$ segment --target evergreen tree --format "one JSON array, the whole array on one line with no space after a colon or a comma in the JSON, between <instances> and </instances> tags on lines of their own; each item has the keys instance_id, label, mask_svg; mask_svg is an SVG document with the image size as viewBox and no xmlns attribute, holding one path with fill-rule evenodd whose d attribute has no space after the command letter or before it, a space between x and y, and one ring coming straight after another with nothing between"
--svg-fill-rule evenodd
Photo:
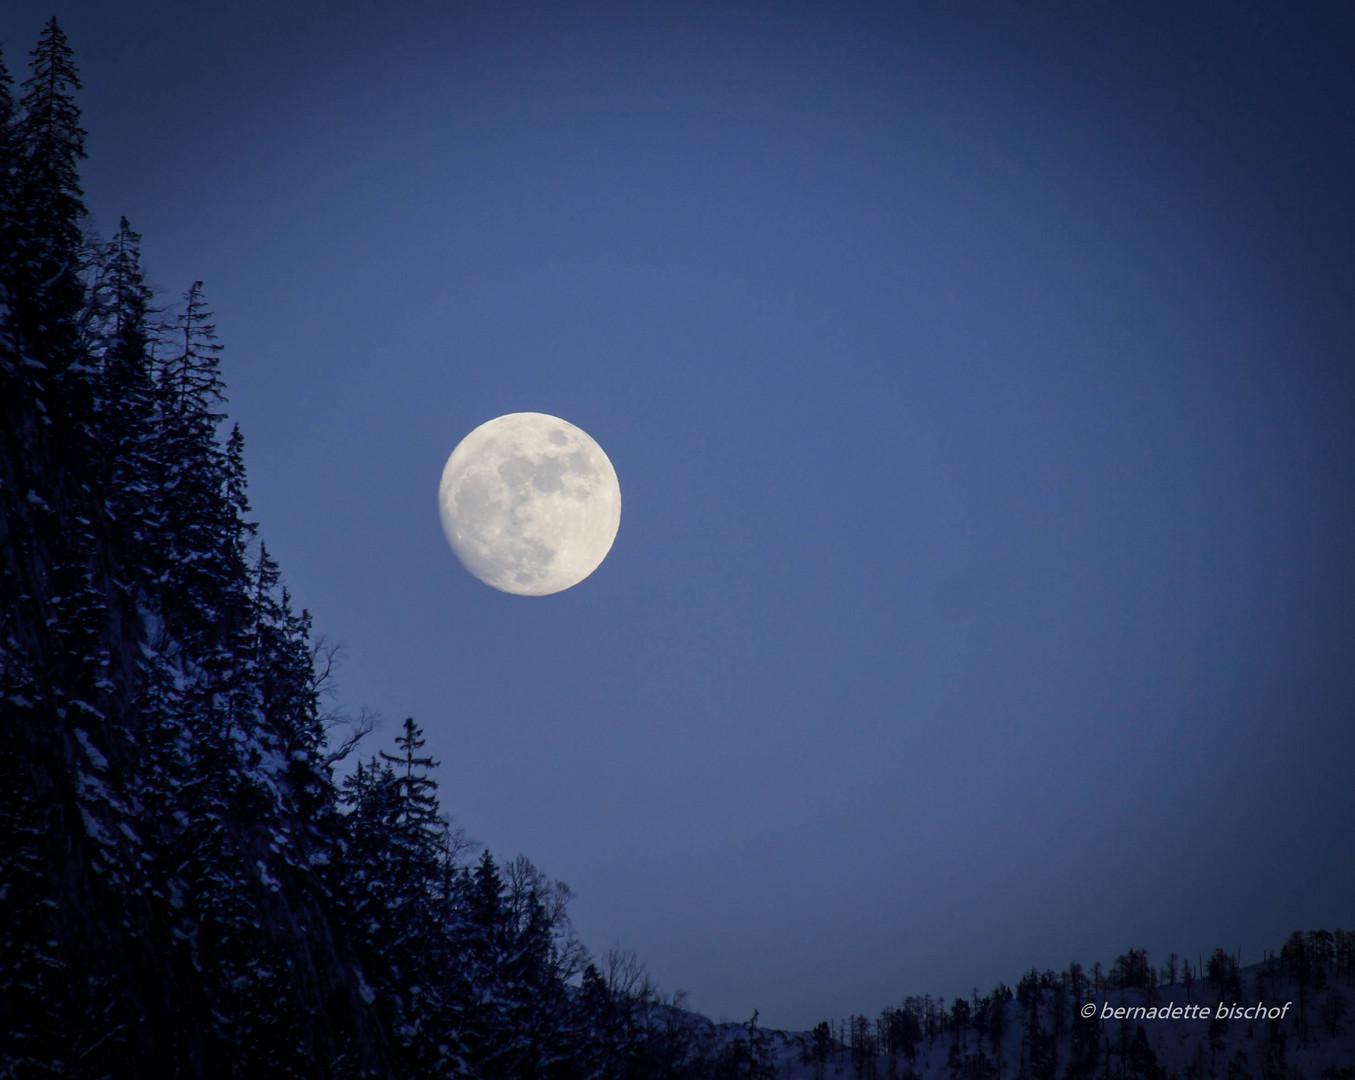
<instances>
[{"instance_id":1,"label":"evergreen tree","mask_svg":"<svg viewBox=\"0 0 1355 1080\"><path fill-rule=\"evenodd\" d=\"M827 1064L834 1047L834 1040L831 1027L827 1021L822 1021L812 1030L811 1041L811 1056L813 1061L816 1080L821 1080L826 1070Z\"/></svg>"},{"instance_id":2,"label":"evergreen tree","mask_svg":"<svg viewBox=\"0 0 1355 1080\"><path fill-rule=\"evenodd\" d=\"M575 1039L573 1051L577 1076L582 1080L599 1080L614 1076L620 1050L619 1041L618 1011L610 990L595 964L590 961L584 968L574 1016Z\"/></svg>"},{"instance_id":3,"label":"evergreen tree","mask_svg":"<svg viewBox=\"0 0 1355 1080\"><path fill-rule=\"evenodd\" d=\"M1016 990L1016 999L1021 1011L1019 1018L1021 1029L1020 1057L1018 1063L1018 1077L1022 1080L1029 1075L1035 1037L1038 1030L1038 1011L1040 999L1040 980L1038 971L1034 967L1024 974L1018 982Z\"/></svg>"},{"instance_id":4,"label":"evergreen tree","mask_svg":"<svg viewBox=\"0 0 1355 1080\"><path fill-rule=\"evenodd\" d=\"M1240 994L1240 984L1236 960L1222 949L1215 949L1208 962L1206 972L1207 978L1220 998L1235 997Z\"/></svg>"},{"instance_id":5,"label":"evergreen tree","mask_svg":"<svg viewBox=\"0 0 1355 1080\"><path fill-rule=\"evenodd\" d=\"M152 295L140 268L140 237L123 217L117 235L103 253L102 281L90 303L104 307L101 332L94 346L100 362L97 411L100 452L104 465L100 478L115 535L128 556L140 555L139 547L149 539L153 469L150 457L156 416L148 320ZM139 565L137 558L125 558L133 566Z\"/></svg>"},{"instance_id":6,"label":"evergreen tree","mask_svg":"<svg viewBox=\"0 0 1355 1080\"><path fill-rule=\"evenodd\" d=\"M215 433L223 415L218 409L224 399L224 385L219 372L219 346L200 282L195 282L185 295L185 307L169 329L178 347L159 369L157 391L160 419L153 456L161 471L158 477L160 541L156 563L166 604L164 614L173 635L202 649L231 647L230 635L244 632L247 615L242 586L246 570L241 563L242 533L247 527L237 514L241 508L223 497L232 491L229 463Z\"/></svg>"},{"instance_id":7,"label":"evergreen tree","mask_svg":"<svg viewBox=\"0 0 1355 1080\"><path fill-rule=\"evenodd\" d=\"M485 851L471 876L467 887L465 912L458 943L468 984L469 999L466 1014L468 1035L471 1040L471 1059L478 1074L487 1077L510 1076L515 1048L508 1037L509 1001L501 984L501 975L505 972L510 946L504 900L504 888L497 866L490 853Z\"/></svg>"},{"instance_id":8,"label":"evergreen tree","mask_svg":"<svg viewBox=\"0 0 1355 1080\"><path fill-rule=\"evenodd\" d=\"M469 936L465 930L473 887L457 864L458 846L439 808L430 772L437 762L419 753L425 741L418 725L408 718L397 741L399 756L382 752L345 781L345 800L348 805L345 848L346 883L369 969L378 982L377 1004L400 1046L402 1062L420 1076L457 1076L481 1045L475 1042L478 1001L471 987L473 966L463 951ZM495 971L499 956L480 958L487 970Z\"/></svg>"},{"instance_id":9,"label":"evergreen tree","mask_svg":"<svg viewBox=\"0 0 1355 1080\"><path fill-rule=\"evenodd\" d=\"M76 351L76 328L84 294L79 274L83 256L81 223L85 215L77 165L85 156L84 137L74 96L80 85L67 39L54 17L45 26L32 57L32 73L24 83L12 151L17 172L13 188L13 211L6 237L10 251L10 314L19 352L58 381L49 388L59 391L61 374L81 360ZM72 417L85 416L82 380L71 380L63 397Z\"/></svg>"},{"instance_id":10,"label":"evergreen tree","mask_svg":"<svg viewBox=\"0 0 1355 1080\"><path fill-rule=\"evenodd\" d=\"M429 841L436 839L444 829L435 793L437 785L429 774L439 764L430 757L417 755L425 744L421 729L410 717L404 721L402 735L396 739L396 745L401 752L399 756L380 752L380 757L394 767L398 812L393 824L398 831L393 839L405 846L412 860L423 860L429 853Z\"/></svg>"},{"instance_id":11,"label":"evergreen tree","mask_svg":"<svg viewBox=\"0 0 1355 1080\"><path fill-rule=\"evenodd\" d=\"M971 1005L964 998L957 996L952 1002L952 1030L956 1047L962 1052L967 1049L967 1034L972 1015ZM905 1029L904 1036L905 1045L911 1041L912 1045L906 1047L909 1057L910 1065L915 1063L917 1051L916 1046L917 1038L909 1040L912 1031ZM916 1029L916 1020L905 1010L903 1014L911 1019L913 1028ZM920 1029L916 1035L920 1038Z\"/></svg>"},{"instance_id":12,"label":"evergreen tree","mask_svg":"<svg viewBox=\"0 0 1355 1080\"><path fill-rule=\"evenodd\" d=\"M992 1005L988 1015L988 1032L994 1055L998 1076L1001 1077L1003 1066L1003 1045L1008 1027L1006 1004L1012 1000L1013 993L1005 984L999 983L991 995Z\"/></svg>"},{"instance_id":13,"label":"evergreen tree","mask_svg":"<svg viewBox=\"0 0 1355 1080\"><path fill-rule=\"evenodd\" d=\"M1296 930L1290 936L1281 950L1281 960L1290 980L1297 985L1298 1015L1295 1019L1300 1047L1306 1047L1308 1040L1308 1023L1307 1012L1314 972L1313 958L1303 934Z\"/></svg>"},{"instance_id":14,"label":"evergreen tree","mask_svg":"<svg viewBox=\"0 0 1355 1080\"><path fill-rule=\"evenodd\" d=\"M123 217L117 234L99 255L99 280L89 299L93 332L86 335L86 348L97 371L93 429L96 489L95 509L110 552L108 596L116 638L137 643L123 663L109 666L108 678L116 683L117 713L129 716L144 716L147 703L141 688L146 681L145 631L140 612L153 606L151 575L143 555L155 532L154 433L157 420L150 352L151 344L148 322L152 293L144 281L140 263L139 238Z\"/></svg>"}]
</instances>

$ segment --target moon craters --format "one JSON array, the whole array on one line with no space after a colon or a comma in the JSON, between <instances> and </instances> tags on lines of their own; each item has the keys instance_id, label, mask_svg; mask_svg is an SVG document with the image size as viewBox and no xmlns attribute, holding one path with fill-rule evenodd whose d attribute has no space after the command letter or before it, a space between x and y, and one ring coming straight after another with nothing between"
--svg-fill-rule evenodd
<instances>
[{"instance_id":1,"label":"moon craters","mask_svg":"<svg viewBox=\"0 0 1355 1080\"><path fill-rule=\"evenodd\" d=\"M439 491L440 514L448 541L467 570L486 583L503 591L525 595L543 595L567 589L590 575L607 555L619 527L620 494L615 472L605 453L585 432L561 419L537 413L517 413L497 418L475 429L461 441L446 462Z\"/></svg>"}]
</instances>

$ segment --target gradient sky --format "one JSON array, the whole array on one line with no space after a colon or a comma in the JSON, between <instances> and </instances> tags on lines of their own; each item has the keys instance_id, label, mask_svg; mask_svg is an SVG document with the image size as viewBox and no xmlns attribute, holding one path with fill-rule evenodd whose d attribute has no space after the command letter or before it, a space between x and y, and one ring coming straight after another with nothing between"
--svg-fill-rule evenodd
<instances>
[{"instance_id":1,"label":"gradient sky","mask_svg":"<svg viewBox=\"0 0 1355 1080\"><path fill-rule=\"evenodd\" d=\"M446 810L501 859L521 852L578 893L571 914L586 945L635 949L660 985L711 1015L797 1028L926 992L947 995L1144 946L1153 958L1240 946L1245 964L1296 928L1353 926L1355 883L1355 25L1343 4L527 4L5 0L0 37L16 81L49 13L63 21L83 76L87 202L105 235L127 214L167 300L202 278L222 338L231 414L245 433L254 513L295 597L347 651L336 704L386 716L374 753L410 714L426 728ZM444 541L435 500L444 459L473 426L512 410L555 413L597 438L620 474L624 514L612 554L583 585L546 599L505 596L469 577Z\"/></svg>"}]
</instances>

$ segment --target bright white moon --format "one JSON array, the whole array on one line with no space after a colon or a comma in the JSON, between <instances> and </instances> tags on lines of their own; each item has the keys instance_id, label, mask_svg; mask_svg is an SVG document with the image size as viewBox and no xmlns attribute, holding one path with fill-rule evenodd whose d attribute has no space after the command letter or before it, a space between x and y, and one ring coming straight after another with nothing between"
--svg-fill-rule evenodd
<instances>
[{"instance_id":1,"label":"bright white moon","mask_svg":"<svg viewBox=\"0 0 1355 1080\"><path fill-rule=\"evenodd\" d=\"M540 413L510 413L474 428L453 450L443 471L438 494L442 526L452 549L470 573L495 589L520 595L546 595L567 589L589 576L609 553L620 523L620 492L617 477L609 458L587 433L560 418Z\"/></svg>"}]
</instances>

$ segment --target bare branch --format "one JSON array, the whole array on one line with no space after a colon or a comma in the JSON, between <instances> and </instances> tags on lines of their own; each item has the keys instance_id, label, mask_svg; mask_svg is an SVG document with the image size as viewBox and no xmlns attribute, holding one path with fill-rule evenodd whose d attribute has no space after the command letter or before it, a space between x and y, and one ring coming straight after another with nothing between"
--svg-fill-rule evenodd
<instances>
[{"instance_id":1,"label":"bare branch","mask_svg":"<svg viewBox=\"0 0 1355 1080\"><path fill-rule=\"evenodd\" d=\"M462 856L480 848L480 844L469 837L462 826L452 824L448 819L442 838L443 856L449 865L461 864Z\"/></svg>"},{"instance_id":2,"label":"bare branch","mask_svg":"<svg viewBox=\"0 0 1355 1080\"><path fill-rule=\"evenodd\" d=\"M333 747L325 758L325 765L332 765L344 759L355 750L362 740L378 728L382 722L380 714L368 709L364 706L355 719L342 714L327 714L324 718L324 727ZM332 744L333 732L338 729L346 729L348 733L337 745Z\"/></svg>"},{"instance_id":3,"label":"bare branch","mask_svg":"<svg viewBox=\"0 0 1355 1080\"><path fill-rule=\"evenodd\" d=\"M343 644L320 634L311 643L311 662L312 676L309 690L317 696L324 695L333 696L337 689L334 679L334 669L345 658L346 650Z\"/></svg>"},{"instance_id":4,"label":"bare branch","mask_svg":"<svg viewBox=\"0 0 1355 1080\"><path fill-rule=\"evenodd\" d=\"M602 974L609 990L614 997L647 1002L653 997L655 990L644 964L632 950L623 949L618 945L608 950L602 957Z\"/></svg>"}]
</instances>

